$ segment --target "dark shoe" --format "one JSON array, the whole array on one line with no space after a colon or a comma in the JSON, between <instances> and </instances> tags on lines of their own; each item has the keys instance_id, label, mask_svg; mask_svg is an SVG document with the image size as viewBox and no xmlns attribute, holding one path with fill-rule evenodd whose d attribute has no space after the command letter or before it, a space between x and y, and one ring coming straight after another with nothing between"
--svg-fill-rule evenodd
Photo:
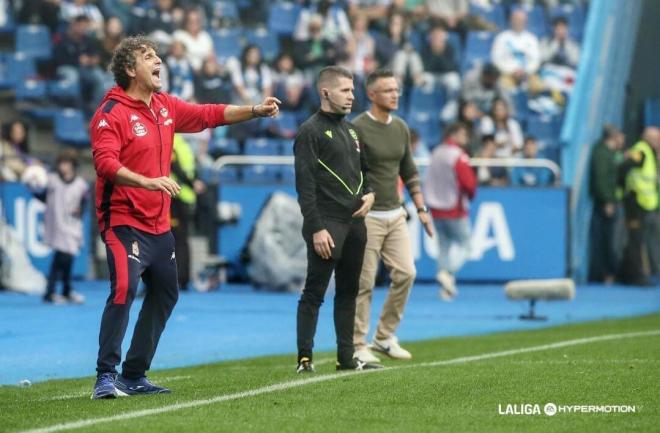
<instances>
[{"instance_id":1,"label":"dark shoe","mask_svg":"<svg viewBox=\"0 0 660 433\"><path fill-rule=\"evenodd\" d=\"M138 379L129 379L119 375L115 381L115 386L120 396L125 395L145 395L165 393L171 393L170 389L155 385L149 381L145 376Z\"/></svg>"},{"instance_id":2,"label":"dark shoe","mask_svg":"<svg viewBox=\"0 0 660 433\"><path fill-rule=\"evenodd\" d=\"M360 371L367 370L380 369L384 368L383 365L375 363L370 363L362 361L354 357L349 363L343 363L337 362L336 367L336 371L349 370Z\"/></svg>"},{"instance_id":3,"label":"dark shoe","mask_svg":"<svg viewBox=\"0 0 660 433\"><path fill-rule=\"evenodd\" d=\"M98 374L91 399L113 399L118 397L119 395L115 386L116 373L103 373L99 375Z\"/></svg>"},{"instance_id":4,"label":"dark shoe","mask_svg":"<svg viewBox=\"0 0 660 433\"><path fill-rule=\"evenodd\" d=\"M313 364L310 358L306 357L302 357L298 362L298 364L296 370L297 373L315 373L315 369Z\"/></svg>"}]
</instances>

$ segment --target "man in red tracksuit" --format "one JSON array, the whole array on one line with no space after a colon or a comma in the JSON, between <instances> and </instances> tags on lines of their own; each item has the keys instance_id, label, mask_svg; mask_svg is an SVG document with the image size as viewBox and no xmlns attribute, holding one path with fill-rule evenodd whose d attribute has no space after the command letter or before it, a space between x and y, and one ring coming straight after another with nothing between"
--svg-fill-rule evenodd
<instances>
[{"instance_id":1,"label":"man in red tracksuit","mask_svg":"<svg viewBox=\"0 0 660 433\"><path fill-rule=\"evenodd\" d=\"M470 242L469 203L475 196L477 181L474 172L469 163L469 157L464 149L468 142L468 131L466 125L457 122L448 128L445 135L445 141L434 149L423 186L424 194L434 220L439 246L437 280L441 286L440 295L443 300L450 301L458 294L455 285L455 275L468 258Z\"/></svg>"},{"instance_id":2,"label":"man in red tracksuit","mask_svg":"<svg viewBox=\"0 0 660 433\"><path fill-rule=\"evenodd\" d=\"M93 157L97 173L96 192L96 207L100 233L106 246L111 285L111 291L103 313L100 330L96 382L92 398L114 398L120 395L151 394L170 392L167 388L154 385L146 377L161 334L177 300L178 294L174 240L170 230L169 214L171 197L179 192L180 186L169 177L174 132L196 132L204 129L248 120L256 117L275 116L278 112L277 99L269 97L261 104L253 106L211 105L190 104L159 91L161 62L151 41L143 37L130 37L123 40L114 53L111 68L117 85L107 93L90 123ZM121 346L127 327L130 309L140 278L146 283L146 294L135 328L133 337L119 376L115 370L121 359Z\"/></svg>"}]
</instances>

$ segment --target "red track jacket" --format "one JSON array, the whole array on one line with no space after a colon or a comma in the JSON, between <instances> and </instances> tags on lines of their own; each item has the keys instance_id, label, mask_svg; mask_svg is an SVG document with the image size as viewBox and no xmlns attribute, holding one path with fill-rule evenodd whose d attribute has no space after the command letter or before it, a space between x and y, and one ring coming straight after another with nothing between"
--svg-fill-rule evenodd
<instances>
[{"instance_id":1,"label":"red track jacket","mask_svg":"<svg viewBox=\"0 0 660 433\"><path fill-rule=\"evenodd\" d=\"M94 115L90 124L93 158L97 174L96 189L96 211L100 233L114 226L127 225L152 234L161 234L170 230L170 196L163 192L115 184L114 180L118 170L123 167L149 178L169 176L174 132L195 132L225 124L224 115L225 105L200 105L190 104L165 93L154 93L150 107L143 102L130 98L118 85L109 91Z\"/></svg>"}]
</instances>

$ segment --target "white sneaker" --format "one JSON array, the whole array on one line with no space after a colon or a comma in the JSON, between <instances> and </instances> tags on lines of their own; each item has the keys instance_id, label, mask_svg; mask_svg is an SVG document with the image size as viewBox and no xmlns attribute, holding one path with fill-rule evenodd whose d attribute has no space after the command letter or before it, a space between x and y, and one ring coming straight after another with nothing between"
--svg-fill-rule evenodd
<instances>
[{"instance_id":1,"label":"white sneaker","mask_svg":"<svg viewBox=\"0 0 660 433\"><path fill-rule=\"evenodd\" d=\"M454 300L458 293L455 284L455 277L447 271L443 270L436 275L436 279L441 287L439 294L440 298L445 301L449 302Z\"/></svg>"},{"instance_id":2,"label":"white sneaker","mask_svg":"<svg viewBox=\"0 0 660 433\"><path fill-rule=\"evenodd\" d=\"M380 359L373 354L369 348L366 347L361 349L356 350L353 357L363 362L370 363L380 363Z\"/></svg>"},{"instance_id":3,"label":"white sneaker","mask_svg":"<svg viewBox=\"0 0 660 433\"><path fill-rule=\"evenodd\" d=\"M385 340L380 340L374 339L370 349L384 354L393 359L408 360L412 359L411 353L404 349L399 345L398 340L396 336L393 336Z\"/></svg>"},{"instance_id":4,"label":"white sneaker","mask_svg":"<svg viewBox=\"0 0 660 433\"><path fill-rule=\"evenodd\" d=\"M81 294L77 292L73 291L71 291L67 297L65 297L66 300L71 303L76 304L83 304L85 301L85 297Z\"/></svg>"}]
</instances>

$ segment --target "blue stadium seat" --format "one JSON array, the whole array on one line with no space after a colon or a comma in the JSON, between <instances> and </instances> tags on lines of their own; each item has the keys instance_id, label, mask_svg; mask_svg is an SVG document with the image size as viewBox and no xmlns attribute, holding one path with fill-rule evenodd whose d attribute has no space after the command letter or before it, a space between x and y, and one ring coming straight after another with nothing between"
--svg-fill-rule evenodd
<instances>
[{"instance_id":1,"label":"blue stadium seat","mask_svg":"<svg viewBox=\"0 0 660 433\"><path fill-rule=\"evenodd\" d=\"M660 127L660 100L650 100L650 99L645 102L644 118L644 122L645 126L653 126Z\"/></svg>"},{"instance_id":2,"label":"blue stadium seat","mask_svg":"<svg viewBox=\"0 0 660 433\"><path fill-rule=\"evenodd\" d=\"M558 16L562 16L566 18L568 22L570 36L577 41L581 41L584 30L585 22L585 11L581 6L572 4L561 4L552 9L550 15L552 19Z\"/></svg>"},{"instance_id":3,"label":"blue stadium seat","mask_svg":"<svg viewBox=\"0 0 660 433\"><path fill-rule=\"evenodd\" d=\"M82 111L73 109L65 109L55 113L54 133L56 140L79 147L89 146L90 142L87 125L84 119Z\"/></svg>"},{"instance_id":4,"label":"blue stadium seat","mask_svg":"<svg viewBox=\"0 0 660 433\"><path fill-rule=\"evenodd\" d=\"M289 156L293 156L294 154L294 140L291 140L283 139L280 144L281 152L282 150L282 155Z\"/></svg>"},{"instance_id":5,"label":"blue stadium seat","mask_svg":"<svg viewBox=\"0 0 660 433\"><path fill-rule=\"evenodd\" d=\"M455 59L458 65L462 65L463 49L459 33L455 32L447 32L448 38L447 40L449 45L453 48L455 55Z\"/></svg>"},{"instance_id":6,"label":"blue stadium seat","mask_svg":"<svg viewBox=\"0 0 660 433\"><path fill-rule=\"evenodd\" d=\"M480 31L478 32L469 32L466 41L465 52L463 56L462 68L462 72L466 72L475 67L489 61L495 34L491 32Z\"/></svg>"},{"instance_id":7,"label":"blue stadium seat","mask_svg":"<svg viewBox=\"0 0 660 433\"><path fill-rule=\"evenodd\" d=\"M505 10L503 5L499 3L496 3L489 7L482 7L474 4L470 4L470 15L479 16L490 22L494 24L501 30L508 28Z\"/></svg>"},{"instance_id":8,"label":"blue stadium seat","mask_svg":"<svg viewBox=\"0 0 660 433\"><path fill-rule=\"evenodd\" d=\"M295 169L294 165L283 165L285 166L281 166L280 171L281 181L284 183L288 183L292 184L295 183Z\"/></svg>"},{"instance_id":9,"label":"blue stadium seat","mask_svg":"<svg viewBox=\"0 0 660 433\"><path fill-rule=\"evenodd\" d=\"M445 93L441 86L437 85L431 88L415 86L412 87L409 99L409 104L411 110L431 112L431 111L440 112L445 104L446 100Z\"/></svg>"},{"instance_id":10,"label":"blue stadium seat","mask_svg":"<svg viewBox=\"0 0 660 433\"><path fill-rule=\"evenodd\" d=\"M272 165L250 165L243 168L243 181L250 183L273 183L279 181L280 169L278 166Z\"/></svg>"},{"instance_id":11,"label":"blue stadium seat","mask_svg":"<svg viewBox=\"0 0 660 433\"><path fill-rule=\"evenodd\" d=\"M78 82L63 80L51 80L48 84L48 95L61 104L68 105L76 104L81 98L81 94L80 83Z\"/></svg>"},{"instance_id":12,"label":"blue stadium seat","mask_svg":"<svg viewBox=\"0 0 660 433\"><path fill-rule=\"evenodd\" d=\"M231 29L221 29L211 33L214 46L214 51L219 60L225 60L230 57L240 57L242 50L241 28L233 28Z\"/></svg>"},{"instance_id":13,"label":"blue stadium seat","mask_svg":"<svg viewBox=\"0 0 660 433\"><path fill-rule=\"evenodd\" d=\"M442 133L439 116L438 112L419 111L412 108L407 117L407 121L410 129L415 129L418 133L422 141L432 148L439 144L442 137Z\"/></svg>"},{"instance_id":14,"label":"blue stadium seat","mask_svg":"<svg viewBox=\"0 0 660 433\"><path fill-rule=\"evenodd\" d=\"M282 111L276 118L267 118L263 119L261 127L267 130L272 134L284 137L294 136L298 129L298 120L295 112L287 111Z\"/></svg>"},{"instance_id":15,"label":"blue stadium seat","mask_svg":"<svg viewBox=\"0 0 660 433\"><path fill-rule=\"evenodd\" d=\"M268 28L271 33L278 36L291 36L295 28L301 10L300 6L289 1L284 2L274 2L270 7L268 22Z\"/></svg>"},{"instance_id":16,"label":"blue stadium seat","mask_svg":"<svg viewBox=\"0 0 660 433\"><path fill-rule=\"evenodd\" d=\"M527 119L527 134L536 137L539 143L539 148L544 148L557 147L561 128L561 117L557 116L552 116L530 115Z\"/></svg>"},{"instance_id":17,"label":"blue stadium seat","mask_svg":"<svg viewBox=\"0 0 660 433\"><path fill-rule=\"evenodd\" d=\"M35 62L33 58L29 57L23 53L7 53L3 58L2 65L0 65L0 88L14 88L18 82L29 78L33 78L37 75Z\"/></svg>"},{"instance_id":18,"label":"blue stadium seat","mask_svg":"<svg viewBox=\"0 0 660 433\"><path fill-rule=\"evenodd\" d=\"M223 137L213 137L209 143L209 152L213 155L236 155L240 154L240 146L237 140L235 139Z\"/></svg>"},{"instance_id":19,"label":"blue stadium seat","mask_svg":"<svg viewBox=\"0 0 660 433\"><path fill-rule=\"evenodd\" d=\"M5 12L6 18L5 22L1 25L0 26L0 33L11 33L15 31L15 24L11 6L10 8L8 5Z\"/></svg>"},{"instance_id":20,"label":"blue stadium seat","mask_svg":"<svg viewBox=\"0 0 660 433\"><path fill-rule=\"evenodd\" d=\"M280 141L276 139L258 138L250 138L246 140L245 147L245 155L280 155Z\"/></svg>"},{"instance_id":21,"label":"blue stadium seat","mask_svg":"<svg viewBox=\"0 0 660 433\"><path fill-rule=\"evenodd\" d=\"M529 112L528 104L529 100L529 96L527 92L523 90L518 90L510 94L512 107L515 113L515 117L522 125L526 122Z\"/></svg>"},{"instance_id":22,"label":"blue stadium seat","mask_svg":"<svg viewBox=\"0 0 660 433\"><path fill-rule=\"evenodd\" d=\"M43 100L47 95L47 87L45 81L32 78L29 79L19 80L15 87L15 95L16 101L28 101L26 100L36 101Z\"/></svg>"},{"instance_id":23,"label":"blue stadium seat","mask_svg":"<svg viewBox=\"0 0 660 433\"><path fill-rule=\"evenodd\" d=\"M527 29L539 38L549 36L550 32L550 28L548 26L548 21L546 16L544 7L540 4L530 5L525 4L525 5L516 5L513 10L520 9L524 10L527 14L528 20Z\"/></svg>"},{"instance_id":24,"label":"blue stadium seat","mask_svg":"<svg viewBox=\"0 0 660 433\"><path fill-rule=\"evenodd\" d=\"M16 52L24 53L28 56L41 59L49 59L52 55L52 43L49 30L46 26L38 25L21 25L17 27L16 36L16 41L15 48Z\"/></svg>"},{"instance_id":25,"label":"blue stadium seat","mask_svg":"<svg viewBox=\"0 0 660 433\"><path fill-rule=\"evenodd\" d=\"M240 178L240 167L232 166L224 166L219 173L218 178L221 183L238 183Z\"/></svg>"},{"instance_id":26,"label":"blue stadium seat","mask_svg":"<svg viewBox=\"0 0 660 433\"><path fill-rule=\"evenodd\" d=\"M218 0L214 0L212 6L215 17L228 18L232 20L239 20L239 14L238 7L234 1Z\"/></svg>"},{"instance_id":27,"label":"blue stadium seat","mask_svg":"<svg viewBox=\"0 0 660 433\"><path fill-rule=\"evenodd\" d=\"M269 62L273 61L280 51L279 40L263 28L252 30L248 30L245 34L247 44L252 44L257 46L261 49L263 58Z\"/></svg>"}]
</instances>

